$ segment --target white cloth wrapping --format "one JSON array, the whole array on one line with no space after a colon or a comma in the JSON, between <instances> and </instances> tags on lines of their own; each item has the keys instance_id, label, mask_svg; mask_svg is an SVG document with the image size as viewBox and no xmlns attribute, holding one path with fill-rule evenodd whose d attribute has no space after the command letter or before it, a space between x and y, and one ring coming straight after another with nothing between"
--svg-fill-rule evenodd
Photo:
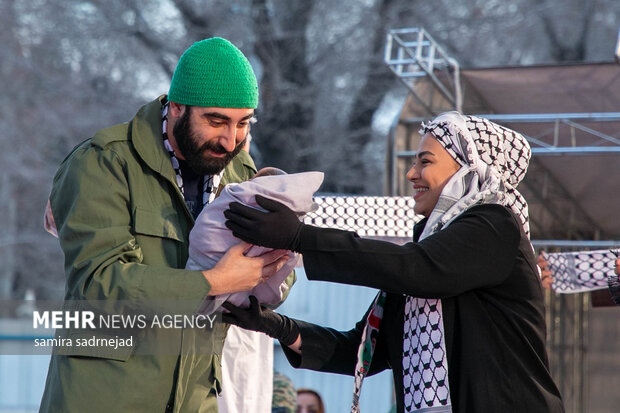
<instances>
[{"instance_id":1,"label":"white cloth wrapping","mask_svg":"<svg viewBox=\"0 0 620 413\"><path fill-rule=\"evenodd\" d=\"M240 183L227 185L218 198L205 206L198 217L190 234L189 258L185 269L202 270L212 268L230 247L240 242L225 225L225 218L223 214L231 202L236 201L260 209L256 204L255 195L259 194L284 204L300 215L314 211L316 207L312 197L323 182L323 172L308 172L297 174L262 176ZM230 326L224 345L222 356L222 393L218 400L218 411L225 413L242 413L246 412L267 413L271 412L273 361L273 339L264 334ZM199 312L207 314L217 311L223 302L228 301L236 305L249 306L249 295L255 295L261 303L275 305L281 302L288 288L284 280L294 268L299 254L291 253L288 263L266 282L249 291L206 298ZM252 245L247 256L257 256L271 249Z\"/></svg>"},{"instance_id":2,"label":"white cloth wrapping","mask_svg":"<svg viewBox=\"0 0 620 413\"><path fill-rule=\"evenodd\" d=\"M222 356L222 377L223 389L221 395L217 400L219 413L244 413L248 412L261 413L271 413L273 386L273 339L265 334L243 329L231 324L227 333Z\"/></svg>"},{"instance_id":3,"label":"white cloth wrapping","mask_svg":"<svg viewBox=\"0 0 620 413\"><path fill-rule=\"evenodd\" d=\"M223 214L231 202L237 202L260 209L255 200L255 195L259 194L282 203L301 216L316 209L312 197L323 182L323 172L306 172L296 174L284 175L262 176L240 183L227 185L213 202L205 206L197 218L194 226L190 233L189 258L185 268L191 270L203 270L212 268L230 247L240 242L225 225L225 218ZM265 282L260 284L250 291L207 297L198 311L203 314L210 314L217 310L223 302L227 301L239 306L249 307L249 296L254 295L263 304L274 305L281 302L288 288L284 281L294 268L299 257L297 253L289 252L290 258L283 268ZM246 255L251 257L258 256L272 249L252 245Z\"/></svg>"}]
</instances>

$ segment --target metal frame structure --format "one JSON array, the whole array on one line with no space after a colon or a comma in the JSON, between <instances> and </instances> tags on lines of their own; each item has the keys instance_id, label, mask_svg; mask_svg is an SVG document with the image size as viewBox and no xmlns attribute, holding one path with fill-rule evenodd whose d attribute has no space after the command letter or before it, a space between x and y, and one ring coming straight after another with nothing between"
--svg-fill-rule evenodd
<instances>
[{"instance_id":1,"label":"metal frame structure","mask_svg":"<svg viewBox=\"0 0 620 413\"><path fill-rule=\"evenodd\" d=\"M458 62L446 53L423 28L408 28L404 29L395 29L387 32L384 62L400 80L404 83L415 98L430 115L436 114L432 100L423 98L414 87L417 81L421 79L430 79L433 85L457 110L461 110L462 96L460 85L460 70ZM447 71L449 83L444 82L436 75L436 71Z\"/></svg>"},{"instance_id":2,"label":"metal frame structure","mask_svg":"<svg viewBox=\"0 0 620 413\"><path fill-rule=\"evenodd\" d=\"M613 153L620 153L620 133L613 136L596 130L582 124L588 122L595 122L599 123L620 121L620 112L604 112L600 113L553 113L505 114L476 114L476 116L483 117L498 123L519 123L523 124L546 123L553 124L553 129L544 135L534 137L530 136L525 136L531 146L533 155L583 155ZM599 139L595 142L582 146L575 137L575 130L580 131ZM569 128L570 146L560 138L560 126L565 126ZM409 123L417 125L429 118L416 117L401 120L402 123ZM395 155L403 157L409 157L415 155L410 151L401 151ZM552 134L552 143L547 143L542 138Z\"/></svg>"}]
</instances>

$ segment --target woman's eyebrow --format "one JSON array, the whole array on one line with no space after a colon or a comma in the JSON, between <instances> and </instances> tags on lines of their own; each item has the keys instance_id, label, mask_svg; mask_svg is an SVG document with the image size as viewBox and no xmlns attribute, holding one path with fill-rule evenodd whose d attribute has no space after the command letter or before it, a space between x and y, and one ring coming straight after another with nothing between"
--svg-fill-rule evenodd
<instances>
[{"instance_id":1,"label":"woman's eyebrow","mask_svg":"<svg viewBox=\"0 0 620 413\"><path fill-rule=\"evenodd\" d=\"M418 158L420 158L426 155L432 156L436 156L435 155L433 152L429 151L423 151L416 154L417 159Z\"/></svg>"}]
</instances>

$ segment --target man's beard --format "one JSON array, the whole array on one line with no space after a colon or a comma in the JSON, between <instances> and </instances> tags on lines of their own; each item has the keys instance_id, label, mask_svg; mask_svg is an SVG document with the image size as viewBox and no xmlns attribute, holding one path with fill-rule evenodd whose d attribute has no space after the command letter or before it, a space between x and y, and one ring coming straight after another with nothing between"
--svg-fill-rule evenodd
<instances>
[{"instance_id":1,"label":"man's beard","mask_svg":"<svg viewBox=\"0 0 620 413\"><path fill-rule=\"evenodd\" d=\"M190 168L196 173L200 175L215 175L222 171L226 166L241 150L246 142L246 138L235 147L233 151L229 152L219 143L208 141L199 146L198 140L192 130L190 120L191 106L186 106L186 110L182 117L178 119L173 128L173 134L180 151ZM227 154L222 157L202 156L208 150L218 154Z\"/></svg>"}]
</instances>

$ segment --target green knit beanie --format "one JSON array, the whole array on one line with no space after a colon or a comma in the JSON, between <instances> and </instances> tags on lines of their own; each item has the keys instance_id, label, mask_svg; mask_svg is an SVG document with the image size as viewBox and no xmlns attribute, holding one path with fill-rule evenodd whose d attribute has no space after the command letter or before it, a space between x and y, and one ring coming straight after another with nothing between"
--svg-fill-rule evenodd
<instances>
[{"instance_id":1,"label":"green knit beanie","mask_svg":"<svg viewBox=\"0 0 620 413\"><path fill-rule=\"evenodd\" d=\"M273 380L272 411L274 411L282 412L289 413L295 413L297 404L296 400L297 396L294 385L290 378L274 370Z\"/></svg>"},{"instance_id":2,"label":"green knit beanie","mask_svg":"<svg viewBox=\"0 0 620 413\"><path fill-rule=\"evenodd\" d=\"M258 104L258 87L255 75L249 62L242 52L230 42L222 38L214 37L197 42L187 49L181 57L175 70L172 79L168 97L168 100L181 104L205 107L240 108L256 108Z\"/></svg>"}]
</instances>

